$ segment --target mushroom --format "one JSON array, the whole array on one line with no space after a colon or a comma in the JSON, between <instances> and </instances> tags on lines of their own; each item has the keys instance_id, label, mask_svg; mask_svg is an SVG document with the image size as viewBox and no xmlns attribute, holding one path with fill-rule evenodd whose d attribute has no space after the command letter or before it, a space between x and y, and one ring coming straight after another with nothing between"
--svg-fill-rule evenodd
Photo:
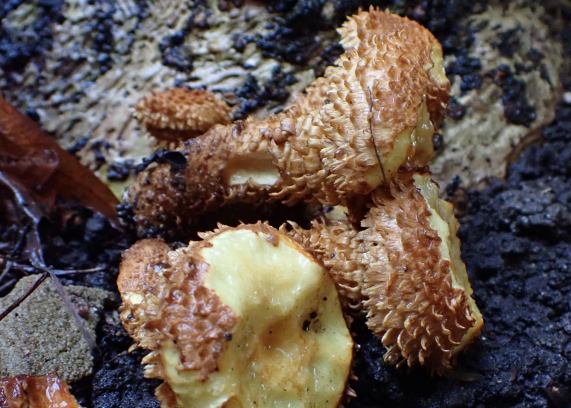
<instances>
[{"instance_id":1,"label":"mushroom","mask_svg":"<svg viewBox=\"0 0 571 408\"><path fill-rule=\"evenodd\" d=\"M383 359L390 364L411 366L419 364L436 373L441 373L450 368L456 355L480 334L483 324L482 316L473 298L465 266L460 257L460 242L457 236L458 224L451 204L438 197L438 186L432 181L428 172L400 172L387 188L380 188L373 193L369 209L358 230L346 219L314 221L310 230L304 230L295 225L289 234L308 249L325 264L337 286L346 310L361 311L366 315L368 328L380 337L387 351Z\"/></svg>"},{"instance_id":2,"label":"mushroom","mask_svg":"<svg viewBox=\"0 0 571 408\"><path fill-rule=\"evenodd\" d=\"M202 214L232 202L256 202L270 200L293 204L300 201L316 201L327 205L348 204L354 197L367 195L381 185L388 183L401 166L424 166L433 155L432 136L444 113L450 86L444 72L441 46L428 30L411 20L372 8L353 17L339 29L345 51L333 66L328 67L323 77L316 80L299 99L281 113L264 119L250 119L225 126L215 126L203 135L189 141L177 151L186 164L155 163L141 173L126 195L126 201L132 206L137 224L142 232L150 228L160 232L181 230Z\"/></svg>"},{"instance_id":3,"label":"mushroom","mask_svg":"<svg viewBox=\"0 0 571 408\"><path fill-rule=\"evenodd\" d=\"M167 145L177 144L181 141L198 136L204 133L216 124L230 124L230 107L220 98L208 91L199 89L173 88L162 92L154 92L139 101L135 108L134 116L147 130L154 137L159 141L166 142Z\"/></svg>"},{"instance_id":4,"label":"mushroom","mask_svg":"<svg viewBox=\"0 0 571 408\"><path fill-rule=\"evenodd\" d=\"M335 287L325 268L297 243L269 226L260 223L235 228L223 227L211 233L202 234L203 241L189 243L188 247L172 250L161 240L141 240L124 253L117 284L122 298L121 318L127 330L139 346L152 351L144 359L146 376L164 380L155 393L164 407L274 406L278 402L285 406L301 404L305 406L336 407L346 393L353 352L353 343L342 313Z\"/></svg>"}]
</instances>

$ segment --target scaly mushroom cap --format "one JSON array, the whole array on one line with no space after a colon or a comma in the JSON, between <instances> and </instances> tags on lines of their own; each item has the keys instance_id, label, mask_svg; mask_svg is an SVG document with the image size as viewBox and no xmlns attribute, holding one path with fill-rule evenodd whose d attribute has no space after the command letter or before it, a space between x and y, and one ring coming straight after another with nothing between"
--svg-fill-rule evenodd
<instances>
[{"instance_id":1,"label":"scaly mushroom cap","mask_svg":"<svg viewBox=\"0 0 571 408\"><path fill-rule=\"evenodd\" d=\"M482 316L471 296L472 292L465 266L460 257L460 242L457 237L458 223L454 216L452 204L438 198L438 187L432 182L428 173L400 172L387 189L378 189L373 195L371 207L361 224L362 230L355 229L346 218L330 216L312 224L311 230L303 230L296 226L288 233L327 266L340 294L342 302L348 311L361 311L366 313L368 327L381 338L384 345L388 350L384 359L391 364L423 365L433 372L440 373L451 367L455 355L480 334L483 323Z\"/></svg>"},{"instance_id":2,"label":"scaly mushroom cap","mask_svg":"<svg viewBox=\"0 0 571 408\"><path fill-rule=\"evenodd\" d=\"M373 197L373 206L361 225L366 228L358 234L362 245L361 263L365 266L362 279L363 307L367 314L367 325L373 332L382 337L383 344L388 350L385 356L386 362L399 365L405 362L410 366L419 363L438 373L450 368L454 356L478 335L483 325L482 316L471 296L472 292L465 266L460 257L460 242L457 237L458 223L455 219L452 204L438 198L438 187L432 182L428 173L405 173L392 184L390 190L377 190Z\"/></svg>"},{"instance_id":3,"label":"scaly mushroom cap","mask_svg":"<svg viewBox=\"0 0 571 408\"><path fill-rule=\"evenodd\" d=\"M288 155L276 155L282 168L291 172L295 182L296 190L300 190L300 177L305 177L309 186L318 184L313 180L318 169L326 170L324 185L332 185L340 197L368 193L380 185L388 182L399 168L405 164L416 166L426 165L433 155L432 136L443 118L450 91L450 84L445 74L441 46L430 32L414 21L371 7L368 12L361 12L351 17L339 30L345 51L333 66L327 68L324 77L317 80L309 87L306 95L290 108L289 116L297 120L294 128L287 119L281 121L282 133L295 128L296 135L286 140L286 146L290 143L292 152ZM320 162L311 164L312 155L306 146L317 148ZM322 202L335 205L340 201L330 192ZM294 191L286 186L281 194L291 195ZM301 158L294 155L299 149ZM304 172L299 172L296 167L302 168Z\"/></svg>"},{"instance_id":4,"label":"scaly mushroom cap","mask_svg":"<svg viewBox=\"0 0 571 408\"><path fill-rule=\"evenodd\" d=\"M10 377L0 378L0 406L4 408L81 408L74 397L70 392L66 384L54 374L50 374L46 376L31 376L21 375L14 377Z\"/></svg>"},{"instance_id":5,"label":"scaly mushroom cap","mask_svg":"<svg viewBox=\"0 0 571 408\"><path fill-rule=\"evenodd\" d=\"M187 142L180 151L187 159L187 167L166 174L174 178L176 172L184 172L177 194L190 205L177 215L189 225L200 213L225 205L230 202L276 200L291 204L301 201L317 201L328 205L347 204L357 196L367 195L380 185L388 183L401 166L425 165L433 155L432 136L442 117L447 102L450 85L444 73L441 46L430 33L416 22L371 8L369 12L361 12L349 20L340 30L345 51L334 66L327 68L324 77L317 79L295 103L281 113L262 120L252 119L226 126L215 126L202 136ZM136 223L144 229L150 226L165 230L173 229L173 219L176 209L157 205L161 200L153 200L143 190L161 188L145 182L148 178L143 171L125 199L133 205ZM156 172L152 166L146 172ZM165 178L162 183L172 184Z\"/></svg>"},{"instance_id":6,"label":"scaly mushroom cap","mask_svg":"<svg viewBox=\"0 0 571 408\"><path fill-rule=\"evenodd\" d=\"M125 252L118 280L118 287L123 300L121 317L127 330L140 346L152 350L144 359L146 376L163 379L164 383L156 391L163 407L275 406L276 402L308 406L335 407L344 395L351 364L353 344L343 316L335 288L325 269L298 244L269 226L258 224L233 228L223 227L215 232L202 235L203 241L190 243L188 247L172 251L160 240L142 240Z\"/></svg>"},{"instance_id":7,"label":"scaly mushroom cap","mask_svg":"<svg viewBox=\"0 0 571 408\"><path fill-rule=\"evenodd\" d=\"M442 48L440 44L428 30L419 24L404 17L370 7L369 12L361 12L351 17L339 30L341 37L341 43L345 49L357 49L359 54L366 52L381 39L378 33L383 32L383 40L392 43L381 46L386 48L380 51L389 54L383 58L392 58L392 71L387 74L390 80L387 84L393 92L386 96L395 95L403 96L406 105L410 107L411 111L399 112L398 100L391 100L396 103L381 107L381 114L388 123L395 122L395 126L404 121L412 125L419 122L418 110L412 109L415 103L420 102L417 90L423 88L423 92L430 119L434 125L438 126L444 117L450 91L450 83L445 73ZM399 61L404 53L400 55L398 51L391 50L405 47L409 56L413 55L422 67L412 67L414 61ZM396 88L399 83L408 89L404 92ZM413 78L406 75L415 73ZM399 116L404 120L399 120ZM416 116L416 121L412 116Z\"/></svg>"},{"instance_id":8,"label":"scaly mushroom cap","mask_svg":"<svg viewBox=\"0 0 571 408\"><path fill-rule=\"evenodd\" d=\"M216 124L225 124L230 123L230 107L221 99L209 91L197 89L193 90L185 88L174 88L161 92L155 92L144 98L136 105L134 115L141 124L157 139L169 142L177 142L201 135Z\"/></svg>"}]
</instances>

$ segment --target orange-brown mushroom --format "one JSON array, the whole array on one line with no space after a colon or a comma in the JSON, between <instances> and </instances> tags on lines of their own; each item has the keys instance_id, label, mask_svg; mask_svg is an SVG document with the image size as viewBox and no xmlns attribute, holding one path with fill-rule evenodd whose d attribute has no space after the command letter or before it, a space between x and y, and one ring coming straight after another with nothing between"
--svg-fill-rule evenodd
<instances>
[{"instance_id":1,"label":"orange-brown mushroom","mask_svg":"<svg viewBox=\"0 0 571 408\"><path fill-rule=\"evenodd\" d=\"M134 115L141 124L159 141L175 143L201 135L215 125L220 124L227 124L231 122L230 113L231 109L223 100L207 90L180 88L174 88L161 92L154 92L144 98L136 105Z\"/></svg>"},{"instance_id":2,"label":"orange-brown mushroom","mask_svg":"<svg viewBox=\"0 0 571 408\"><path fill-rule=\"evenodd\" d=\"M343 303L352 310L360 310L367 316L367 324L371 331L380 337L387 350L384 360L391 364L423 365L431 371L441 373L450 367L457 353L478 336L484 322L474 300L465 267L460 257L460 242L457 236L458 223L454 216L452 205L438 197L438 186L431 181L429 173L402 172L390 184L388 189L383 188L374 192L370 209L361 223L362 229L357 230L346 220L314 222L310 231L295 227L289 234L307 248L327 266L338 288Z\"/></svg>"}]
</instances>

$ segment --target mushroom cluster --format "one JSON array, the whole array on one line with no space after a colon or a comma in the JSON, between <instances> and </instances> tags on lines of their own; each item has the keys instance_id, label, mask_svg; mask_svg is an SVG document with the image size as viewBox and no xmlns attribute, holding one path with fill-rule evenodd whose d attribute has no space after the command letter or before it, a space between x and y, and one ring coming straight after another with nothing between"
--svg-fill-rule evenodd
<instances>
[{"instance_id":1,"label":"mushroom cluster","mask_svg":"<svg viewBox=\"0 0 571 408\"><path fill-rule=\"evenodd\" d=\"M270 307L262 319L258 307L267 308L263 301L246 313L241 299L260 296L254 282L264 281L280 297L278 271L298 258L313 259L299 246L295 255L276 254L271 268L257 266L267 255L263 247L240 240L239 234L268 235L292 248L291 237L326 267L339 295L346 316L364 312L368 326L386 346L385 362L397 365L420 365L437 374L451 368L457 353L478 336L483 324L460 254L460 244L452 205L438 197L438 189L426 167L433 154L432 137L444 114L450 87L444 72L441 46L429 31L411 20L372 8L350 18L339 30L345 53L295 101L282 112L264 119L251 118L229 124L215 124L207 131L170 152L170 158L147 166L127 192L124 200L132 208L138 233L180 237L204 214L231 204L279 201L289 205L301 202L318 204L328 209L307 231L293 223L282 226L280 235L265 226L244 226L204 235L203 243L191 242L186 249L171 251L161 240L142 241L125 254L118 283L124 301L122 320L139 345L153 351L146 359L149 375L166 380L157 393L166 406L220 406L225 403L253 405L251 379L271 388L275 378L292 377L293 365L300 374L313 364L330 365L325 381L334 384L335 392L326 396L301 374L284 384L284 395L269 393L276 400L289 401L293 388L306 387L297 397L324 407L339 401L345 389L350 342L342 337L338 318L320 318L320 328L341 353L335 353L317 338L303 363L298 359L284 372L276 368L269 376L237 377L227 371L266 365L264 353L246 353L251 359L237 361L235 345L246 342L252 351L266 334L255 324L247 330L249 341L238 328L244 320L266 327L277 312ZM290 312L286 321L298 322L307 309L298 289L290 293L291 300L304 305L302 314ZM298 342L294 325L279 323L280 336L291 336L287 342ZM315 302L332 296L322 294L326 285L308 296ZM307 273L306 266L295 269L301 286ZM219 242L223 236L236 236L230 248ZM329 363L318 359L324 352L329 354ZM273 363L282 368L280 356ZM338 312L314 312L331 316Z\"/></svg>"}]
</instances>

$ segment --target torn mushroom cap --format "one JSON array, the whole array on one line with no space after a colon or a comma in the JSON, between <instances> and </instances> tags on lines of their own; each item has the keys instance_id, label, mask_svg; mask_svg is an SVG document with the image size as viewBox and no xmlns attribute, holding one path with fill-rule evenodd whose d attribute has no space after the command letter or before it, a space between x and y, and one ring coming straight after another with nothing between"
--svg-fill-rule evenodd
<instances>
[{"instance_id":1,"label":"torn mushroom cap","mask_svg":"<svg viewBox=\"0 0 571 408\"><path fill-rule=\"evenodd\" d=\"M336 406L344 394L351 363L353 344L344 320L335 288L324 268L294 241L263 224L222 229L204 235L202 242L191 242L187 248L169 251L163 242L155 240L141 241L125 253L118 278L118 285L123 301L121 317L128 331L141 346L152 350L145 359L147 375L165 380L156 392L164 407L269 406L295 404L307 406Z\"/></svg>"},{"instance_id":2,"label":"torn mushroom cap","mask_svg":"<svg viewBox=\"0 0 571 408\"><path fill-rule=\"evenodd\" d=\"M305 230L294 224L288 234L307 248L327 267L337 288L346 311L351 313L360 312L366 313L368 327L381 338L388 351L385 358L391 364L423 365L433 372L441 372L450 367L454 356L479 334L483 323L481 314L471 296L472 292L465 267L460 257L460 243L457 237L458 223L454 217L452 205L438 198L438 189L427 173L400 172L389 188L376 191L373 196L373 202L359 230L350 223L343 208L339 208L313 222L311 229Z\"/></svg>"},{"instance_id":3,"label":"torn mushroom cap","mask_svg":"<svg viewBox=\"0 0 571 408\"><path fill-rule=\"evenodd\" d=\"M472 292L465 266L460 257L460 242L457 237L458 223L454 216L452 204L438 198L438 188L427 173L403 173L391 186L390 190L378 190L373 197L374 205L362 223L365 230L358 233L361 243L361 262L364 267L362 278L363 307L367 314L367 326L380 337L388 350L385 356L387 362L398 365L405 363L411 366L418 363L438 373L450 368L456 354L480 334L483 323L482 316L471 296Z\"/></svg>"},{"instance_id":4,"label":"torn mushroom cap","mask_svg":"<svg viewBox=\"0 0 571 408\"><path fill-rule=\"evenodd\" d=\"M284 112L277 127L268 121L267 129L277 143L272 151L283 179L279 190L272 195L291 201L291 197L301 198L311 195L326 204L337 204L345 198L369 193L379 185L387 183L402 165L418 166L427 164L433 155L432 137L435 129L441 122L449 96L450 85L444 71L441 46L431 33L414 21L372 8L367 12L361 12L354 16L339 30L345 50L333 66L328 67L324 76L311 84L306 93Z\"/></svg>"},{"instance_id":5,"label":"torn mushroom cap","mask_svg":"<svg viewBox=\"0 0 571 408\"><path fill-rule=\"evenodd\" d=\"M69 391L67 384L53 373L45 376L33 376L21 375L14 377L10 377L0 378L0 406L4 408L21 408L25 407L42 408L81 408L74 397Z\"/></svg>"},{"instance_id":6,"label":"torn mushroom cap","mask_svg":"<svg viewBox=\"0 0 571 408\"><path fill-rule=\"evenodd\" d=\"M176 142L195 137L202 134L215 125L231 123L230 108L223 100L207 90L180 88L174 88L161 92L154 92L140 101L136 106L134 115L145 128L157 139L169 142Z\"/></svg>"}]
</instances>

